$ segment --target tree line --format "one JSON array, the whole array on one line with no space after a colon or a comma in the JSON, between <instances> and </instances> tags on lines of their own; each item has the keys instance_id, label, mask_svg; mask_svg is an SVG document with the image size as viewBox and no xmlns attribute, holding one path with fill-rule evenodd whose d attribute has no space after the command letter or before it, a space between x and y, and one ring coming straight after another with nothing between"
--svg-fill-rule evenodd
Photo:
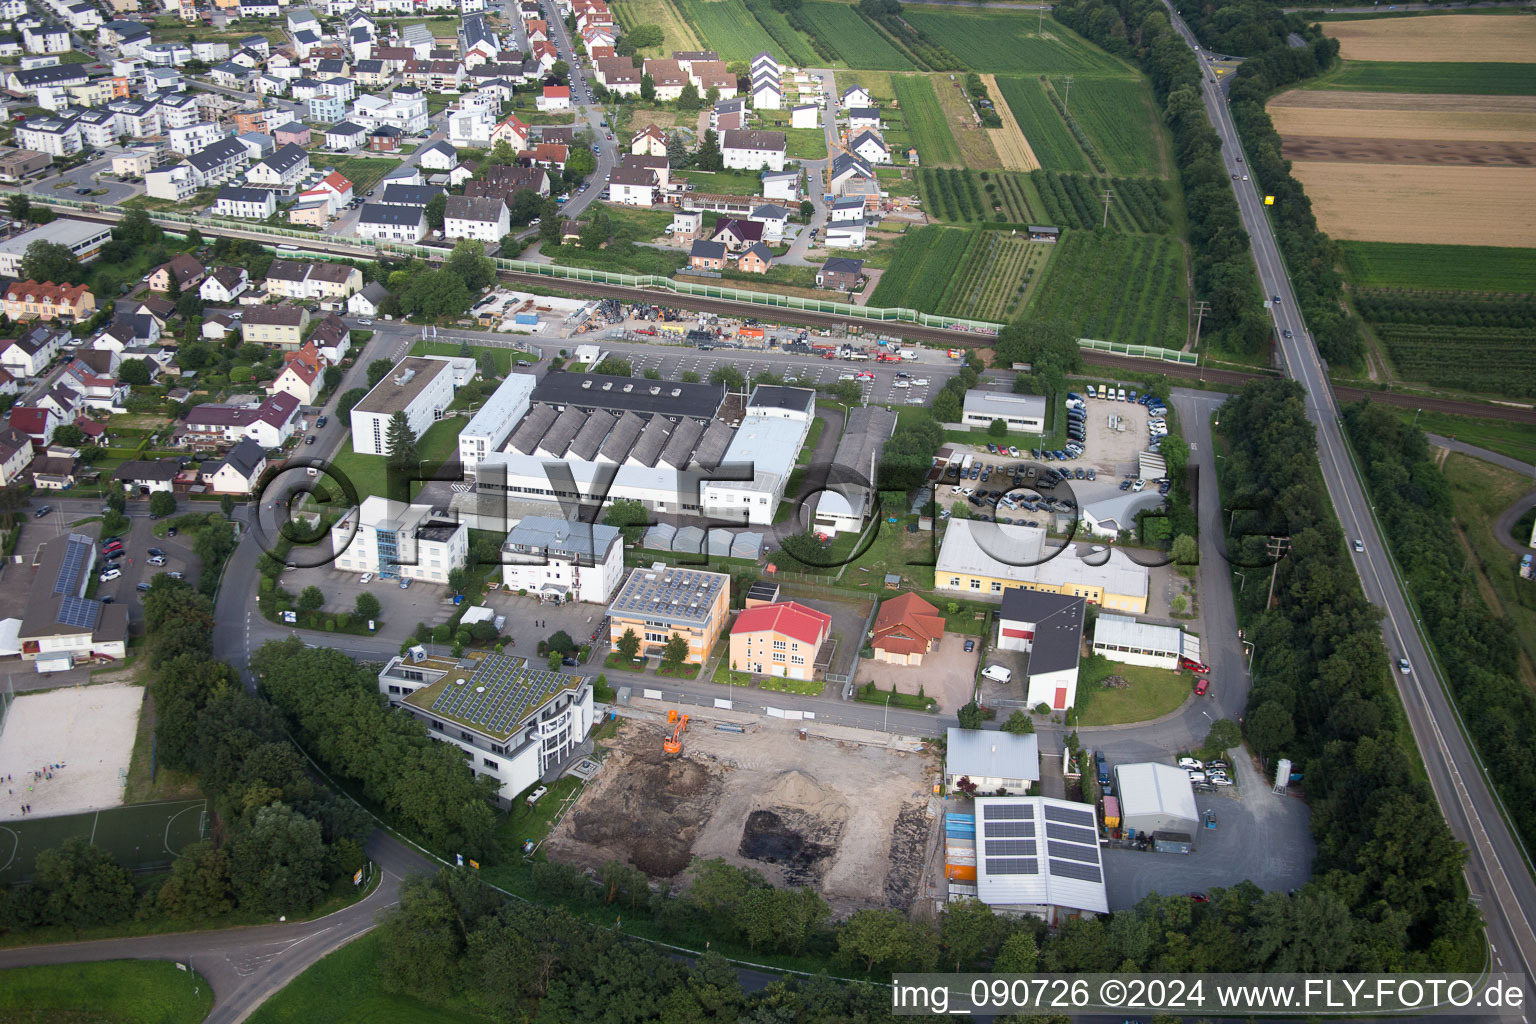
<instances>
[{"instance_id":1,"label":"tree line","mask_svg":"<svg viewBox=\"0 0 1536 1024\"><path fill-rule=\"evenodd\" d=\"M1188 217L1195 296L1211 303L1202 334L1217 347L1240 352L1260 352L1271 335L1249 249L1249 242L1222 158L1220 140L1207 120L1200 93L1203 67L1173 28L1165 7L1157 0L1067 0L1053 8L1054 17L1111 53L1136 62L1148 75L1170 130Z\"/></svg>"},{"instance_id":2,"label":"tree line","mask_svg":"<svg viewBox=\"0 0 1536 1024\"><path fill-rule=\"evenodd\" d=\"M149 713L154 713L157 756L162 766L195 772L212 805L212 837L181 849L168 874L139 882L106 851L78 837L37 855L31 880L0 889L0 930L60 926L78 929L142 919L165 918L188 923L212 921L238 911L267 918L309 913L330 895L346 890L366 860L362 845L375 826L367 815L314 781L303 756L286 736L280 718L271 707L246 693L234 669L212 657L213 610L209 599L183 581L157 575L142 603L150 639L147 657L151 672Z\"/></svg>"},{"instance_id":3,"label":"tree line","mask_svg":"<svg viewBox=\"0 0 1536 1024\"><path fill-rule=\"evenodd\" d=\"M1344 409L1344 424L1357 451L1378 516L1421 612L1421 619L1441 657L1441 663L1466 726L1489 770L1488 775L1509 809L1509 819L1529 844L1536 841L1536 769L1529 752L1536 747L1536 701L1520 678L1521 649L1511 623L1491 610L1476 589L1475 571L1462 547L1453 541L1457 533L1449 484L1437 468L1424 432L1404 424L1383 407L1360 402Z\"/></svg>"},{"instance_id":4,"label":"tree line","mask_svg":"<svg viewBox=\"0 0 1536 1024\"><path fill-rule=\"evenodd\" d=\"M1481 923L1461 875L1466 852L1450 834L1412 752L1412 743L1379 630L1379 612L1363 596L1320 473L1313 427L1306 417L1303 389L1292 381L1253 383L1223 407L1219 432L1229 447L1223 484L1235 531L1227 542L1235 564L1251 566L1237 595L1239 616L1254 647L1253 680L1243 727L1248 743L1268 761L1284 755L1303 773L1317 851L1311 890L1343 916L1342 933L1354 951L1348 959L1357 970L1474 969L1483 959ZM1270 561L1265 553L1272 537L1289 537L1289 553L1274 565L1273 605L1268 604Z\"/></svg>"}]
</instances>

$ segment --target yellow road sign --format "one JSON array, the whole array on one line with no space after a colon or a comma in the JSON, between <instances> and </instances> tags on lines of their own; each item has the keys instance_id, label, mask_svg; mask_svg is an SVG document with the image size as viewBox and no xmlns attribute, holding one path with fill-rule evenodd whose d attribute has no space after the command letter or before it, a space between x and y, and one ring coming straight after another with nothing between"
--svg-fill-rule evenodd
<instances>
[{"instance_id":1,"label":"yellow road sign","mask_svg":"<svg viewBox=\"0 0 1536 1024\"><path fill-rule=\"evenodd\" d=\"M1264 197L1264 202L1266 206L1270 206L1274 205L1275 197L1272 195L1268 195Z\"/></svg>"}]
</instances>

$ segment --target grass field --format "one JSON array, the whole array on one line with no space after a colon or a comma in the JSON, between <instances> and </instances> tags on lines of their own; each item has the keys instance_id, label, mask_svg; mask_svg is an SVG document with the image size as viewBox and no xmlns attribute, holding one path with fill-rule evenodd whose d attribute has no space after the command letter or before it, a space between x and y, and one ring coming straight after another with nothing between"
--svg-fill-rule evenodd
<instances>
[{"instance_id":1,"label":"grass field","mask_svg":"<svg viewBox=\"0 0 1536 1024\"><path fill-rule=\"evenodd\" d=\"M964 10L913 7L904 11L903 17L930 39L970 64L972 70L1004 73L1051 74L1063 73L1131 76L1135 73L1127 66L1083 40L1067 28L1046 16L1044 38L1036 33L1038 17L1034 11Z\"/></svg>"},{"instance_id":2,"label":"grass field","mask_svg":"<svg viewBox=\"0 0 1536 1024\"><path fill-rule=\"evenodd\" d=\"M1144 82L1139 79L1113 78L1085 78L1074 80L1069 92L1060 78L1052 81L1058 96L1070 96L1069 114L1087 136L1109 172L1115 174L1161 176L1166 173L1160 154L1160 143L1153 120L1154 114Z\"/></svg>"},{"instance_id":3,"label":"grass field","mask_svg":"<svg viewBox=\"0 0 1536 1024\"><path fill-rule=\"evenodd\" d=\"M148 960L117 960L104 962L23 967L0 971L0 1020L44 1024L199 1024L212 1009L213 992L206 980L194 972L181 970L172 962Z\"/></svg>"},{"instance_id":4,"label":"grass field","mask_svg":"<svg viewBox=\"0 0 1536 1024\"><path fill-rule=\"evenodd\" d=\"M333 458L332 464L338 472L345 475L355 489L359 498L387 494L387 457L356 453L350 444L346 444ZM418 445L422 460L428 463L438 463L456 455L458 448L459 419L449 418L434 423L419 438ZM416 484L412 487L413 493L422 485Z\"/></svg>"},{"instance_id":5,"label":"grass field","mask_svg":"<svg viewBox=\"0 0 1536 1024\"><path fill-rule=\"evenodd\" d=\"M804 3L801 10L822 42L836 51L848 67L901 71L915 69L912 61L846 3Z\"/></svg>"},{"instance_id":6,"label":"grass field","mask_svg":"<svg viewBox=\"0 0 1536 1024\"><path fill-rule=\"evenodd\" d=\"M1341 241L1339 245L1342 262L1351 283L1360 286L1395 287L1419 289L1512 292L1536 291L1536 248Z\"/></svg>"},{"instance_id":7,"label":"grass field","mask_svg":"<svg viewBox=\"0 0 1536 1024\"><path fill-rule=\"evenodd\" d=\"M461 1006L441 1006L407 996L385 993L379 964L381 936L375 931L357 939L319 961L265 1002L247 1019L252 1024L282 1024L323 1021L333 1024L478 1024L486 1019Z\"/></svg>"},{"instance_id":8,"label":"grass field","mask_svg":"<svg viewBox=\"0 0 1536 1024\"><path fill-rule=\"evenodd\" d=\"M1085 659L1083 675L1079 682L1077 693L1078 702L1074 725L1086 727L1142 722L1157 718L1178 708L1192 693L1192 677L1169 670L1111 662L1101 657ZM1124 688L1102 688L1102 680L1113 675L1120 676L1131 685Z\"/></svg>"},{"instance_id":9,"label":"grass field","mask_svg":"<svg viewBox=\"0 0 1536 1024\"><path fill-rule=\"evenodd\" d=\"M759 195L761 190L761 180L757 172L730 170L717 172L691 171L677 172L676 176L695 184L696 190L707 193L752 196Z\"/></svg>"},{"instance_id":10,"label":"grass field","mask_svg":"<svg viewBox=\"0 0 1536 1024\"><path fill-rule=\"evenodd\" d=\"M934 88L943 86L925 76L893 76L892 82L909 137L910 144L917 148L922 165L963 166L960 152L948 119L939 103Z\"/></svg>"},{"instance_id":11,"label":"grass field","mask_svg":"<svg viewBox=\"0 0 1536 1024\"><path fill-rule=\"evenodd\" d=\"M311 157L312 165L318 168L331 167L353 182L355 195L364 195L370 190L376 187L386 174L398 167L403 161L388 159L356 157L338 157L317 154Z\"/></svg>"},{"instance_id":12,"label":"grass field","mask_svg":"<svg viewBox=\"0 0 1536 1024\"><path fill-rule=\"evenodd\" d=\"M1516 423L1497 419L1454 415L1426 409L1421 410L1400 406L1387 406L1405 422L1412 423L1423 431L1451 438L1536 465L1536 425Z\"/></svg>"},{"instance_id":13,"label":"grass field","mask_svg":"<svg viewBox=\"0 0 1536 1024\"><path fill-rule=\"evenodd\" d=\"M58 846L70 837L81 837L113 855L123 866L133 869L151 869L169 864L183 847L202 838L208 802L199 798L192 800L139 804L99 811L53 817L33 817L13 820L0 831L0 883L14 882L30 877L37 852Z\"/></svg>"},{"instance_id":14,"label":"grass field","mask_svg":"<svg viewBox=\"0 0 1536 1024\"><path fill-rule=\"evenodd\" d=\"M1181 349L1186 339L1188 318L1184 265L1180 245L1169 237L1086 233L1081 231L1065 233L1030 306L1031 315L1059 319L1074 324L1081 337Z\"/></svg>"},{"instance_id":15,"label":"grass field","mask_svg":"<svg viewBox=\"0 0 1536 1024\"><path fill-rule=\"evenodd\" d=\"M611 7L622 27L627 28L642 24L656 24L663 30L663 42L661 46L640 51L642 55L655 57L678 50L696 50L702 48L702 44L690 25L671 0L621 0Z\"/></svg>"},{"instance_id":16,"label":"grass field","mask_svg":"<svg viewBox=\"0 0 1536 1024\"><path fill-rule=\"evenodd\" d=\"M719 52L721 59L727 62L750 61L755 54L764 50L778 53L780 49L741 0L676 0L676 4L684 19L708 47Z\"/></svg>"},{"instance_id":17,"label":"grass field","mask_svg":"<svg viewBox=\"0 0 1536 1024\"><path fill-rule=\"evenodd\" d=\"M1536 95L1536 64L1384 61L1346 61L1341 69L1309 83L1308 88L1331 89L1348 89L1413 93L1504 95Z\"/></svg>"},{"instance_id":18,"label":"grass field","mask_svg":"<svg viewBox=\"0 0 1536 1024\"><path fill-rule=\"evenodd\" d=\"M820 128L814 129L785 129L787 145L787 156L792 159L818 160L827 158L827 146L825 129Z\"/></svg>"},{"instance_id":19,"label":"grass field","mask_svg":"<svg viewBox=\"0 0 1536 1024\"><path fill-rule=\"evenodd\" d=\"M930 226L911 232L898 242L891 264L886 270L869 302L873 306L916 308L928 312L938 312L951 274L959 264L971 239L970 232Z\"/></svg>"},{"instance_id":20,"label":"grass field","mask_svg":"<svg viewBox=\"0 0 1536 1024\"><path fill-rule=\"evenodd\" d=\"M1059 114L1044 92L1044 85L1038 78L1004 77L997 78L1003 99L1018 122L1042 167L1048 170L1082 173L1091 173L1092 167Z\"/></svg>"}]
</instances>

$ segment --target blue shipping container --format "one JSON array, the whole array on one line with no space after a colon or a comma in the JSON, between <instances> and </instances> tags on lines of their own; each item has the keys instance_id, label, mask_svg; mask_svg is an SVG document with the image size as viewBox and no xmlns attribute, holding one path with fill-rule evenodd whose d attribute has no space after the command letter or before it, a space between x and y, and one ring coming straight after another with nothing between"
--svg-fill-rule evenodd
<instances>
[{"instance_id":1,"label":"blue shipping container","mask_svg":"<svg viewBox=\"0 0 1536 1024\"><path fill-rule=\"evenodd\" d=\"M535 313L517 313L514 317L514 322L518 324L538 324L538 315Z\"/></svg>"}]
</instances>

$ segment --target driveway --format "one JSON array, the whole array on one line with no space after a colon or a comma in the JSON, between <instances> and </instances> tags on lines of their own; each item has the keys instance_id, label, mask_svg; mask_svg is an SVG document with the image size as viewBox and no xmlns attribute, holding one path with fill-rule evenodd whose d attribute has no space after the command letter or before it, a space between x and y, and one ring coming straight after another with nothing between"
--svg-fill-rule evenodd
<instances>
[{"instance_id":1,"label":"driveway","mask_svg":"<svg viewBox=\"0 0 1536 1024\"><path fill-rule=\"evenodd\" d=\"M860 659L855 685L874 683L877 689L915 695L919 693L936 700L941 712L952 714L971 700L979 650L968 654L964 652L965 635L946 633L938 649L925 655L922 666L900 666L869 659Z\"/></svg>"}]
</instances>

